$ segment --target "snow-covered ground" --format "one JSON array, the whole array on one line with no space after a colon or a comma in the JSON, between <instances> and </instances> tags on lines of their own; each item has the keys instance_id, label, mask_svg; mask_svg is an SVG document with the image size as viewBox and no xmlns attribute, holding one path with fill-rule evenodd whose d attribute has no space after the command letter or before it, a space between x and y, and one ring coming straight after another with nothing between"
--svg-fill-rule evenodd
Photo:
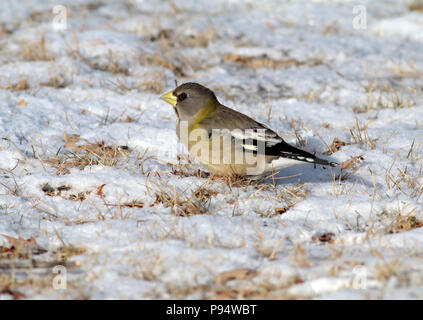
<instances>
[{"instance_id":1,"label":"snow-covered ground","mask_svg":"<svg viewBox=\"0 0 423 320\"><path fill-rule=\"evenodd\" d=\"M382 299L423 298L423 51L423 1L331 1L327 0L265 1L139 1L17 1L7 0L0 4L0 298L57 298L204 299L212 298L269 299L309 298L328 299ZM158 95L174 87L174 80L199 82L214 90L222 103L268 124L282 135L286 141L344 164L345 169L314 168L310 165L296 166L283 171L274 179L261 184L230 184L198 174L199 165L190 161L175 137L175 113Z\"/></svg>"}]
</instances>

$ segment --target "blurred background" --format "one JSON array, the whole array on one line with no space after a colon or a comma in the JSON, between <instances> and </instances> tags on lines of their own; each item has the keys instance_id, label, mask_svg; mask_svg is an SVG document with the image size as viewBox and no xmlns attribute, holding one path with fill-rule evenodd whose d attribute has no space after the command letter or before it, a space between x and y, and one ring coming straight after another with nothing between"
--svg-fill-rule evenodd
<instances>
[{"instance_id":1,"label":"blurred background","mask_svg":"<svg viewBox=\"0 0 423 320\"><path fill-rule=\"evenodd\" d=\"M239 101L287 98L303 98L313 101L335 102L343 105L365 103L367 96L362 87L378 78L387 80L381 86L401 87L401 80L405 80L404 87L409 87L408 78L415 76L421 66L420 46L423 39L423 10L421 1L312 1L219 1L212 2L167 0L139 1L22 1L18 2L7 0L0 3L0 64L12 64L18 61L25 61L27 65L0 69L0 83L4 88L24 86L83 87L106 87L123 93L132 90L157 94L174 86L175 79L181 82L192 80L211 86L225 98ZM343 94L339 93L338 87L347 87Z\"/></svg>"}]
</instances>

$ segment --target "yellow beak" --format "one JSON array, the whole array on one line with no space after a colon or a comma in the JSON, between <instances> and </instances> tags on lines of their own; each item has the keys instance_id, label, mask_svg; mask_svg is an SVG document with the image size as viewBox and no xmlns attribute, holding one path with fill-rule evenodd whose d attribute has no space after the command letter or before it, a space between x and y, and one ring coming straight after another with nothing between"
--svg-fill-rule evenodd
<instances>
[{"instance_id":1,"label":"yellow beak","mask_svg":"<svg viewBox=\"0 0 423 320\"><path fill-rule=\"evenodd\" d=\"M169 91L161 96L160 99L161 99L166 102L170 104L174 107L176 106L177 102L177 98L174 94L173 96L173 91Z\"/></svg>"}]
</instances>

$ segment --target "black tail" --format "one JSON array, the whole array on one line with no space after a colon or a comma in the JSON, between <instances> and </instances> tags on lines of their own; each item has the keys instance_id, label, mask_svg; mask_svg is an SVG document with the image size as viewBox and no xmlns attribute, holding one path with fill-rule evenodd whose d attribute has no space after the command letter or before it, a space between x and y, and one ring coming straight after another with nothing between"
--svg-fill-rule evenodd
<instances>
[{"instance_id":1,"label":"black tail","mask_svg":"<svg viewBox=\"0 0 423 320\"><path fill-rule=\"evenodd\" d=\"M329 161L324 159L321 159L310 153L290 145L283 141L283 142L277 144L269 148L266 148L266 155L273 155L305 162L326 166L336 167L339 163Z\"/></svg>"}]
</instances>

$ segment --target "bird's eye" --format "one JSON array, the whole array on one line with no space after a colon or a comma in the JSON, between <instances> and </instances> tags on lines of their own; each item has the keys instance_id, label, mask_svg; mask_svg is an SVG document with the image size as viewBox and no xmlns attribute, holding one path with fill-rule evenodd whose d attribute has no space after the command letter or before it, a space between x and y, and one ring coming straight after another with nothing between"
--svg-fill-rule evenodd
<instances>
[{"instance_id":1,"label":"bird's eye","mask_svg":"<svg viewBox=\"0 0 423 320\"><path fill-rule=\"evenodd\" d=\"M178 95L177 98L178 102L180 102L186 99L187 98L187 94L186 93L182 93Z\"/></svg>"}]
</instances>

